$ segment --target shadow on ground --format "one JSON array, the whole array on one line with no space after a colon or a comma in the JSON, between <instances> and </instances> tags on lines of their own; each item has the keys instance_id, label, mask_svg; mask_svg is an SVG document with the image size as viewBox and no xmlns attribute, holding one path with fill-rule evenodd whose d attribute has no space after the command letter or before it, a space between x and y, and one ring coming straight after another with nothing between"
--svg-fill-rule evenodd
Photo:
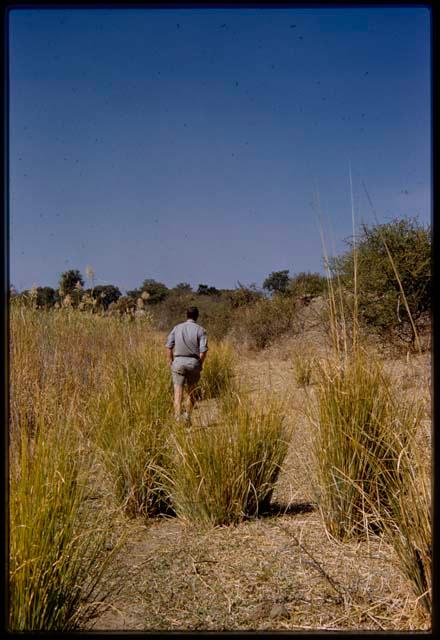
<instances>
[{"instance_id":1,"label":"shadow on ground","mask_svg":"<svg viewBox=\"0 0 440 640\"><path fill-rule=\"evenodd\" d=\"M294 516L305 513L316 511L317 505L310 502L298 502L286 504L274 502L269 505L269 507L260 513L258 517L265 518L269 518L281 516Z\"/></svg>"}]
</instances>

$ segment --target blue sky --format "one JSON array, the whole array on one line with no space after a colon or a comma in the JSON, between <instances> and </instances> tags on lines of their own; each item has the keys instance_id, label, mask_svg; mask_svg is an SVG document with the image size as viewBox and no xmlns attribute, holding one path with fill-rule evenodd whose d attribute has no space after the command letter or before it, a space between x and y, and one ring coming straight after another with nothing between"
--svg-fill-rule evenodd
<instances>
[{"instance_id":1,"label":"blue sky","mask_svg":"<svg viewBox=\"0 0 440 640\"><path fill-rule=\"evenodd\" d=\"M20 290L33 286L56 286L63 270L94 268L97 284L113 283L123 291L139 286L145 278L154 278L171 287L182 281L231 288L239 282L260 284L273 270L322 271L322 250L318 220L320 210L330 253L341 252L352 225L349 170L351 166L356 220L375 223L361 184L364 180L381 223L396 217L417 215L424 225L431 221L430 11L421 7L393 8L228 9L51 9L13 10L10 14L10 282Z\"/></svg>"}]
</instances>

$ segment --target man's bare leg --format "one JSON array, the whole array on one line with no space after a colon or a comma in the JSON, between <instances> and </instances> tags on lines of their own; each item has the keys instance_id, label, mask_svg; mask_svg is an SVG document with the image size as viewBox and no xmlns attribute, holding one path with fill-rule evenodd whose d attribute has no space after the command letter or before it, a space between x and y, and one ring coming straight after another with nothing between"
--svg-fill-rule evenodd
<instances>
[{"instance_id":1,"label":"man's bare leg","mask_svg":"<svg viewBox=\"0 0 440 640\"><path fill-rule=\"evenodd\" d=\"M177 419L180 417L183 394L183 385L180 385L174 384L174 406L175 418Z\"/></svg>"},{"instance_id":2,"label":"man's bare leg","mask_svg":"<svg viewBox=\"0 0 440 640\"><path fill-rule=\"evenodd\" d=\"M197 384L198 383L188 383L188 393L186 401L187 412L189 417L190 417L195 405L196 399L195 400L195 395Z\"/></svg>"}]
</instances>

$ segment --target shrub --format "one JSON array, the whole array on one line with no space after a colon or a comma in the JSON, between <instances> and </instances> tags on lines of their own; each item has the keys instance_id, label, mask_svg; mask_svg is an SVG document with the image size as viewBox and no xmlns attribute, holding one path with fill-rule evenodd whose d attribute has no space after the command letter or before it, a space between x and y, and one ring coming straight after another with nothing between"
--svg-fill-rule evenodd
<instances>
[{"instance_id":1,"label":"shrub","mask_svg":"<svg viewBox=\"0 0 440 640\"><path fill-rule=\"evenodd\" d=\"M221 294L229 303L232 309L235 309L241 307L248 306L255 303L263 297L262 292L257 290L256 285L245 286L238 282L238 286L232 290L226 290Z\"/></svg>"},{"instance_id":2,"label":"shrub","mask_svg":"<svg viewBox=\"0 0 440 640\"><path fill-rule=\"evenodd\" d=\"M173 505L177 515L185 519L211 525L233 524L247 517L255 516L267 507L287 451L289 434L284 422L283 409L273 401L267 401L255 407L251 406L247 400L231 394L223 400L219 422L208 427L194 427L189 431L180 424L171 436L170 459L168 463L168 485Z\"/></svg>"},{"instance_id":3,"label":"shrub","mask_svg":"<svg viewBox=\"0 0 440 640\"><path fill-rule=\"evenodd\" d=\"M351 250L339 257L330 259L330 268L335 276L339 276L345 288L354 292L354 274L353 249L356 248L357 258L357 300L360 320L384 335L395 336L404 341L408 339L413 343L415 336L405 303L404 295L411 315L415 323L431 308L431 246L430 229L419 224L416 219L403 218L384 224L372 226L362 225L360 237L355 242L351 240L347 242Z\"/></svg>"},{"instance_id":4,"label":"shrub","mask_svg":"<svg viewBox=\"0 0 440 640\"><path fill-rule=\"evenodd\" d=\"M84 292L97 302L96 306L105 310L111 305L109 304L116 303L121 296L119 288L112 285L96 285L93 289L89 289Z\"/></svg>"},{"instance_id":5,"label":"shrub","mask_svg":"<svg viewBox=\"0 0 440 640\"><path fill-rule=\"evenodd\" d=\"M326 290L326 278L319 273L301 272L294 275L290 280L287 292L294 297L299 297L303 296L314 297L323 295Z\"/></svg>"},{"instance_id":6,"label":"shrub","mask_svg":"<svg viewBox=\"0 0 440 640\"><path fill-rule=\"evenodd\" d=\"M179 290L173 289L169 294L166 299L151 308L154 326L159 330L168 332L177 324L186 320L186 311L189 306L197 306L200 312L198 323L205 327L208 333L209 339L221 340L226 334L230 326L231 308L227 301L218 296L200 295L183 290Z\"/></svg>"},{"instance_id":7,"label":"shrub","mask_svg":"<svg viewBox=\"0 0 440 640\"><path fill-rule=\"evenodd\" d=\"M238 340L242 343L246 343L252 348L259 350L263 349L277 339L289 332L295 331L296 327L296 302L292 299L276 295L272 300L266 299L259 300L255 305L235 309L232 322L233 332Z\"/></svg>"}]
</instances>

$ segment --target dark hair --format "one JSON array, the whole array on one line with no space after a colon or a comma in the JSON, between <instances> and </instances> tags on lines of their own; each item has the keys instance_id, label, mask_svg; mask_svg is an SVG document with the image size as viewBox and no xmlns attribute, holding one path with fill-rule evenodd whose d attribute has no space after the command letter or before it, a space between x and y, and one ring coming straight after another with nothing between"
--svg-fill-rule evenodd
<instances>
[{"instance_id":1,"label":"dark hair","mask_svg":"<svg viewBox=\"0 0 440 640\"><path fill-rule=\"evenodd\" d=\"M194 307L189 307L186 312L187 318L188 319L198 320L197 319L199 315L199 311L198 308L193 306Z\"/></svg>"}]
</instances>

